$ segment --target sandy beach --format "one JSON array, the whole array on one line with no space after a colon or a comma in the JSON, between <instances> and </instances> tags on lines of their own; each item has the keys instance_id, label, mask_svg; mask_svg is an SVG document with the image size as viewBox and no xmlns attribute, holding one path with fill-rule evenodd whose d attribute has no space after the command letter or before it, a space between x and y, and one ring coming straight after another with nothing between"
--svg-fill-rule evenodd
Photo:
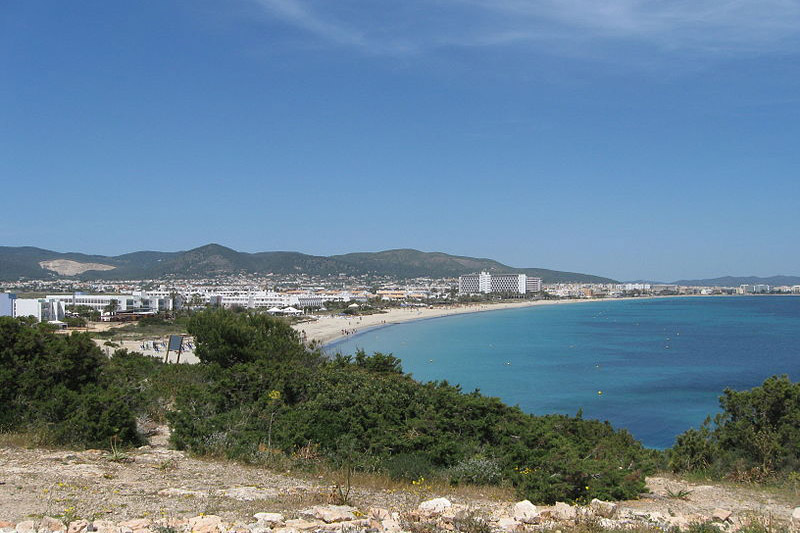
<instances>
[{"instance_id":1,"label":"sandy beach","mask_svg":"<svg viewBox=\"0 0 800 533\"><path fill-rule=\"evenodd\" d=\"M464 304L429 308L425 307L415 308L392 308L385 313L362 316L322 316L312 321L300 323L293 326L296 330L305 333L307 340L313 340L324 344L328 344L343 337L356 334L368 329L380 326L453 315L546 305L558 305L604 300L598 299L575 299L571 300L543 300L514 302L491 304ZM626 298L613 299L613 301L621 300Z\"/></svg>"}]
</instances>

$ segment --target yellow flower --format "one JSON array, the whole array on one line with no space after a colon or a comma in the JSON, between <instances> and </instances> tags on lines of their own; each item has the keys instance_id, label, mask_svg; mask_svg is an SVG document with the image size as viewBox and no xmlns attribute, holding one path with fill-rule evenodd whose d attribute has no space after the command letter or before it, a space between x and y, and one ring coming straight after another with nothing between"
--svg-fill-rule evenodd
<instances>
[{"instance_id":1,"label":"yellow flower","mask_svg":"<svg viewBox=\"0 0 800 533\"><path fill-rule=\"evenodd\" d=\"M268 393L268 397L272 400L279 400L281 397L281 392L277 390L273 390Z\"/></svg>"}]
</instances>

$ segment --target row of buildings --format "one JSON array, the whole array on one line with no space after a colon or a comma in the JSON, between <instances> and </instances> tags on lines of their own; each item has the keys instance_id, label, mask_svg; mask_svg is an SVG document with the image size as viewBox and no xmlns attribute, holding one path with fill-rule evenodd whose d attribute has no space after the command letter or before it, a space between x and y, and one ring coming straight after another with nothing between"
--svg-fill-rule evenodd
<instances>
[{"instance_id":1,"label":"row of buildings","mask_svg":"<svg viewBox=\"0 0 800 533\"><path fill-rule=\"evenodd\" d=\"M501 294L519 294L536 293L542 291L542 278L530 277L524 274L493 274L486 272L479 272L481 273L459 276L458 291L460 295L481 294L488 294L492 293Z\"/></svg>"},{"instance_id":2,"label":"row of buildings","mask_svg":"<svg viewBox=\"0 0 800 533\"><path fill-rule=\"evenodd\" d=\"M365 302L370 295L366 292L334 291L321 291L311 292L293 291L281 292L258 290L220 289L198 289L187 291L158 289L149 291L135 291L125 294L86 294L81 292L48 295L40 298L18 298L12 293L0 293L0 316L23 317L32 317L41 322L61 322L72 308L84 307L99 312L104 320L114 316L135 314L142 315L175 310L179 308L210 305L225 307L262 308L321 308L328 302ZM399 292L392 297L401 296Z\"/></svg>"}]
</instances>

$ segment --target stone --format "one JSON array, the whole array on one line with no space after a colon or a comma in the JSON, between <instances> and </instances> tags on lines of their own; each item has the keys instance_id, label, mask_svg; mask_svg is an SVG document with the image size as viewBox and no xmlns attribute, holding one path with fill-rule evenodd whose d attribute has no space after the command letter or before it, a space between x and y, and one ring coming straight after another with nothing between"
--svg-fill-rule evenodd
<instances>
[{"instance_id":1,"label":"stone","mask_svg":"<svg viewBox=\"0 0 800 533\"><path fill-rule=\"evenodd\" d=\"M354 513L356 509L348 506L334 505L326 505L322 506L317 506L301 511L300 515L321 520L327 523L350 521L357 519Z\"/></svg>"},{"instance_id":2,"label":"stone","mask_svg":"<svg viewBox=\"0 0 800 533\"><path fill-rule=\"evenodd\" d=\"M793 527L800 529L800 507L796 507L793 511L791 517L791 522Z\"/></svg>"},{"instance_id":3,"label":"stone","mask_svg":"<svg viewBox=\"0 0 800 533\"><path fill-rule=\"evenodd\" d=\"M248 501L265 500L275 498L278 494L275 490L265 489L261 489L257 487L235 487L221 490L217 494L240 501Z\"/></svg>"},{"instance_id":4,"label":"stone","mask_svg":"<svg viewBox=\"0 0 800 533\"><path fill-rule=\"evenodd\" d=\"M388 533L398 533L402 531L402 527L399 521L391 518L381 520L380 524L380 528L383 532Z\"/></svg>"},{"instance_id":5,"label":"stone","mask_svg":"<svg viewBox=\"0 0 800 533\"><path fill-rule=\"evenodd\" d=\"M146 519L136 519L120 522L118 525L123 528L128 528L134 532L142 530L147 530L150 526L150 521Z\"/></svg>"},{"instance_id":6,"label":"stone","mask_svg":"<svg viewBox=\"0 0 800 533\"><path fill-rule=\"evenodd\" d=\"M716 508L712 514L712 520L724 522L729 520L733 513L728 510L720 508Z\"/></svg>"},{"instance_id":7,"label":"stone","mask_svg":"<svg viewBox=\"0 0 800 533\"><path fill-rule=\"evenodd\" d=\"M16 533L36 533L37 529L36 522L30 520L19 522L16 526Z\"/></svg>"},{"instance_id":8,"label":"stone","mask_svg":"<svg viewBox=\"0 0 800 533\"><path fill-rule=\"evenodd\" d=\"M440 514L452 505L450 501L445 498L437 498L423 502L419 505L418 510L425 514L430 515Z\"/></svg>"},{"instance_id":9,"label":"stone","mask_svg":"<svg viewBox=\"0 0 800 533\"><path fill-rule=\"evenodd\" d=\"M66 527L63 522L57 519L48 516L44 516L40 521L39 526L39 531L52 532L61 532L66 531Z\"/></svg>"},{"instance_id":10,"label":"stone","mask_svg":"<svg viewBox=\"0 0 800 533\"><path fill-rule=\"evenodd\" d=\"M296 519L286 520L286 527L297 530L312 530L323 526L326 524L324 522L316 520Z\"/></svg>"},{"instance_id":11,"label":"stone","mask_svg":"<svg viewBox=\"0 0 800 533\"><path fill-rule=\"evenodd\" d=\"M566 521L575 520L577 517L577 509L569 504L562 502L556 502L556 503L552 511L552 516L557 520Z\"/></svg>"},{"instance_id":12,"label":"stone","mask_svg":"<svg viewBox=\"0 0 800 533\"><path fill-rule=\"evenodd\" d=\"M178 488L169 488L161 490L156 494L163 497L193 497L204 498L208 497L208 493L204 491L182 489Z\"/></svg>"},{"instance_id":13,"label":"stone","mask_svg":"<svg viewBox=\"0 0 800 533\"><path fill-rule=\"evenodd\" d=\"M87 520L78 520L70 523L67 532L70 533L82 533L86 532L89 524Z\"/></svg>"},{"instance_id":14,"label":"stone","mask_svg":"<svg viewBox=\"0 0 800 533\"><path fill-rule=\"evenodd\" d=\"M301 533L301 530L291 527L284 527L273 530L273 533Z\"/></svg>"},{"instance_id":15,"label":"stone","mask_svg":"<svg viewBox=\"0 0 800 533\"><path fill-rule=\"evenodd\" d=\"M593 514L598 517L606 518L610 518L614 516L617 510L617 505L612 502L605 501L595 498L590 502L589 507Z\"/></svg>"},{"instance_id":16,"label":"stone","mask_svg":"<svg viewBox=\"0 0 800 533\"><path fill-rule=\"evenodd\" d=\"M191 533L219 533L222 529L222 520L219 516L213 515L205 515L203 516L197 516L189 519L188 523Z\"/></svg>"},{"instance_id":17,"label":"stone","mask_svg":"<svg viewBox=\"0 0 800 533\"><path fill-rule=\"evenodd\" d=\"M607 518L602 518L597 519L597 525L604 530L618 530L625 529L625 525L618 521Z\"/></svg>"},{"instance_id":18,"label":"stone","mask_svg":"<svg viewBox=\"0 0 800 533\"><path fill-rule=\"evenodd\" d=\"M504 517L499 519L496 524L498 529L507 532L514 532L520 529L521 525L518 521L513 518L508 517Z\"/></svg>"},{"instance_id":19,"label":"stone","mask_svg":"<svg viewBox=\"0 0 800 533\"><path fill-rule=\"evenodd\" d=\"M357 520L335 522L333 523L326 524L321 528L325 531L344 533L359 531L363 531L369 527L369 519L355 519Z\"/></svg>"},{"instance_id":20,"label":"stone","mask_svg":"<svg viewBox=\"0 0 800 533\"><path fill-rule=\"evenodd\" d=\"M113 521L105 520L97 520L92 523L93 532L102 533L121 533L119 528Z\"/></svg>"},{"instance_id":21,"label":"stone","mask_svg":"<svg viewBox=\"0 0 800 533\"><path fill-rule=\"evenodd\" d=\"M528 500L524 500L515 504L513 510L513 518L520 522L530 524L535 522L539 517L538 509Z\"/></svg>"},{"instance_id":22,"label":"stone","mask_svg":"<svg viewBox=\"0 0 800 533\"><path fill-rule=\"evenodd\" d=\"M285 519L283 515L279 513L257 513L252 516L260 523L268 525L270 527L274 527L285 522Z\"/></svg>"}]
</instances>

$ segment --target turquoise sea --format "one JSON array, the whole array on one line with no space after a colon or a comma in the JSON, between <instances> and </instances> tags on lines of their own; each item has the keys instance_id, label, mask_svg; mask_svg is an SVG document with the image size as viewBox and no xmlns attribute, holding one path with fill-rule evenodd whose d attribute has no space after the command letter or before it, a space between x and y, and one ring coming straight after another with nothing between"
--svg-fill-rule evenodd
<instances>
[{"instance_id":1,"label":"turquoise sea","mask_svg":"<svg viewBox=\"0 0 800 533\"><path fill-rule=\"evenodd\" d=\"M357 348L394 354L402 359L404 370L421 380L445 380L462 385L464 391L479 390L535 414L561 413L574 415L581 408L585 417L610 421L615 427L626 428L646 445L658 448L671 447L677 434L701 424L706 416L719 411L718 398L724 388L744 389L758 385L773 374L788 374L792 380L800 380L800 296L735 297L670 298L591 302L512 309L438 318L377 328L326 346L327 353L353 353Z\"/></svg>"}]
</instances>

